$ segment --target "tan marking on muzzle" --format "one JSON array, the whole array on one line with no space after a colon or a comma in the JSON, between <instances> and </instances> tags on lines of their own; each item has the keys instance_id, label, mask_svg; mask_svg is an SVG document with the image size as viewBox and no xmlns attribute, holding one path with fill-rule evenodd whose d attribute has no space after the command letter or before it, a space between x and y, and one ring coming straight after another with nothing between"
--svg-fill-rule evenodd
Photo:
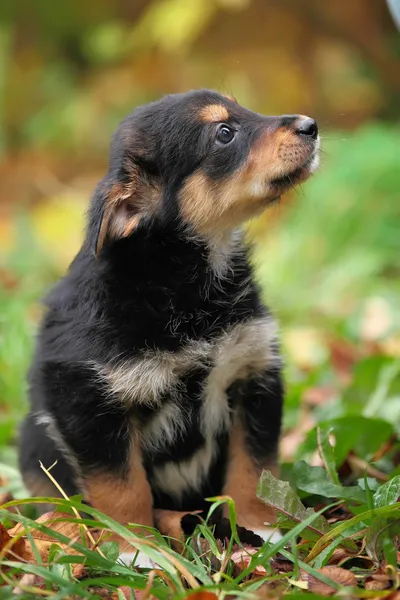
<instances>
[{"instance_id":1,"label":"tan marking on muzzle","mask_svg":"<svg viewBox=\"0 0 400 600\"><path fill-rule=\"evenodd\" d=\"M256 205L261 198L268 197L268 180L281 176L284 172L282 160L279 156L279 148L285 140L293 137L292 133L278 130L263 135L250 151L246 162L232 174L219 181L213 181L201 171L197 171L190 176L185 183L180 194L182 215L185 221L193 225L198 232L206 233L210 228L222 230L234 224L238 224L251 217Z\"/></svg>"},{"instance_id":2,"label":"tan marking on muzzle","mask_svg":"<svg viewBox=\"0 0 400 600\"><path fill-rule=\"evenodd\" d=\"M233 173L219 181L213 180L200 170L188 177L180 193L180 210L185 221L193 226L199 233L206 234L237 226L265 210L267 203L277 195L271 182L302 166L309 156L309 149L299 136L290 129L282 128L270 129L266 128L264 132L254 143L249 152L246 162ZM309 175L305 171L304 180Z\"/></svg>"}]
</instances>

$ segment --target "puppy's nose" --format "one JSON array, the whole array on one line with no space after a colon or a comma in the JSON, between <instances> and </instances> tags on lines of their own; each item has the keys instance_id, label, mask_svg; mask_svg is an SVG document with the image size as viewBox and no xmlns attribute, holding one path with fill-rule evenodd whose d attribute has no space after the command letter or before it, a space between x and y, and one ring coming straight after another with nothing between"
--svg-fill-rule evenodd
<instances>
[{"instance_id":1,"label":"puppy's nose","mask_svg":"<svg viewBox=\"0 0 400 600\"><path fill-rule=\"evenodd\" d=\"M311 137L313 140L317 139L318 133L318 126L315 120L309 117L300 117L295 124L295 132L298 134Z\"/></svg>"}]
</instances>

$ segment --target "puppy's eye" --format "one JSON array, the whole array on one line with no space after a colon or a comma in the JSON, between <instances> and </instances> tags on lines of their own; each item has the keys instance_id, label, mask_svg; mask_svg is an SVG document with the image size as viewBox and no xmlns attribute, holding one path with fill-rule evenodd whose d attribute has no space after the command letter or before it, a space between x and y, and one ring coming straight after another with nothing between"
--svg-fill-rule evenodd
<instances>
[{"instance_id":1,"label":"puppy's eye","mask_svg":"<svg viewBox=\"0 0 400 600\"><path fill-rule=\"evenodd\" d=\"M233 139L235 135L235 131L232 128L225 124L221 124L218 128L216 137L217 141L221 143L222 144L226 144L230 143Z\"/></svg>"}]
</instances>

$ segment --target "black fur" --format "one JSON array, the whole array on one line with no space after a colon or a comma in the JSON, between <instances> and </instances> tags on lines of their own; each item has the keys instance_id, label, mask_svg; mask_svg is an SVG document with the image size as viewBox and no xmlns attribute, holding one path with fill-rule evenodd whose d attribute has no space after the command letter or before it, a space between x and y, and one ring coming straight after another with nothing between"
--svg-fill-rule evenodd
<instances>
[{"instance_id":1,"label":"black fur","mask_svg":"<svg viewBox=\"0 0 400 600\"><path fill-rule=\"evenodd\" d=\"M83 246L66 275L56 286L47 300L47 310L39 333L34 363L30 375L31 412L22 428L20 457L22 474L42 478L38 458L48 466L58 457L57 477L68 493L79 491L77 475L100 472L118 473L122 478L127 471L133 426L143 428L158 415L159 406L139 404L126 405L113 395L95 371L93 364L109 367L137 358L152 350L176 352L194 341L214 341L233 326L269 314L260 299L245 247L230 256L229 267L223 277L216 276L211 265L210 247L206 239L187 235L179 206L179 192L188 176L198 169L217 184L233 174L245 163L250 149L265 127L291 126L296 117L269 118L254 114L215 92L204 90L164 98L158 102L139 108L121 124L111 146L109 171L94 193L89 212L87 233ZM172 445L166 441L153 450L143 447L143 460L153 491L155 507L191 510L204 507L204 497L221 494L227 465L229 429L223 428L216 437L214 457L207 476L195 489L188 488L179 500L154 485L153 472L156 467L172 461L178 463L191 457L206 442L199 428L199 411L203 401L202 392L205 379L214 365L210 362L196 366L180 378L179 397L186 425ZM227 392L232 412L241 406L248 450L260 464L275 456L280 429L283 392L279 369L276 365L270 372L263 372L231 386ZM129 185L132 169L136 169L142 185L160 189L160 200L155 211L142 215L138 225L128 237L106 238L96 257L102 225L113 185ZM229 110L229 123L237 132L235 142L223 147L215 143L215 124L203 122L196 116L206 104L221 104ZM44 413L54 421L47 431L33 416ZM167 393L162 398L162 407L177 400ZM127 208L133 216L137 208L133 202ZM245 291L238 300L239 289Z\"/></svg>"},{"instance_id":2,"label":"black fur","mask_svg":"<svg viewBox=\"0 0 400 600\"><path fill-rule=\"evenodd\" d=\"M114 365L119 359L137 356L148 347L176 352L188 340L213 340L232 325L265 314L256 285L252 286L240 302L235 304L237 289L249 277L250 267L243 255L233 260L237 265L224 280L213 283L207 259L207 249L199 244L179 239L178 234L157 232L146 241L146 231L140 236L119 241L100 263L84 248L75 260L68 274L58 285L48 300L48 311L43 323L38 342L36 363L31 375L31 396L34 413L45 409L52 415L59 431L83 469L108 469L119 472L125 468L129 447L128 416L119 402L111 402L86 363L90 361ZM193 371L181 381L186 388L185 401L190 409L186 438L177 440L172 449L167 445L160 451L144 457L151 481L152 466L169 460L184 460L204 443L197 424L201 386L208 369ZM177 507L175 501L159 491L155 491L155 507L195 510L204 507L204 498L221 493L227 455L227 432L221 434L218 444L220 448L208 479L196 495L187 494L181 507ZM272 436L265 439L269 452L274 455L276 442L279 435L282 395L273 390L270 403L264 386L261 393L269 406L263 405L264 419L269 423L270 411L277 414L271 420ZM46 448L52 443L44 434L43 426L38 427L35 445L44 444L40 457L47 466L52 463L57 451L53 446L50 460ZM140 406L133 410L140 421L148 422L157 409ZM38 468L34 460L29 461L25 452L20 452L23 458L22 471ZM241 386L237 393L230 393L230 402L246 393L246 406L252 397ZM173 332L167 327L172 315L180 318ZM135 256L130 264L122 257ZM142 252L137 248L142 241ZM73 476L68 469L68 480Z\"/></svg>"}]
</instances>

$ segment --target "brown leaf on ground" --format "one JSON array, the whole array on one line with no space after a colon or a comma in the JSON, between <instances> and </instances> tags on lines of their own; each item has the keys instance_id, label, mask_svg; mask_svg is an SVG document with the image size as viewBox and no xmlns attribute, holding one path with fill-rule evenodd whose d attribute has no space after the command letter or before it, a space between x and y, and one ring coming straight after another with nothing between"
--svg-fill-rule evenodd
<instances>
[{"instance_id":1,"label":"brown leaf on ground","mask_svg":"<svg viewBox=\"0 0 400 600\"><path fill-rule=\"evenodd\" d=\"M365 556L361 556L357 555L357 552L352 552L348 549L337 548L333 552L328 562L329 565L342 566L346 561L351 560L355 558L363 563L363 568L367 569L371 568L375 565L372 560Z\"/></svg>"},{"instance_id":2,"label":"brown leaf on ground","mask_svg":"<svg viewBox=\"0 0 400 600\"><path fill-rule=\"evenodd\" d=\"M11 539L11 537L5 527L0 523L0 549L2 549Z\"/></svg>"},{"instance_id":3,"label":"brown leaf on ground","mask_svg":"<svg viewBox=\"0 0 400 600\"><path fill-rule=\"evenodd\" d=\"M203 590L200 590L190 594L190 595L186 596L184 600L218 600L218 596L212 592Z\"/></svg>"},{"instance_id":4,"label":"brown leaf on ground","mask_svg":"<svg viewBox=\"0 0 400 600\"><path fill-rule=\"evenodd\" d=\"M88 572L86 568L83 564L79 563L72 566L72 575L77 579L83 579L88 576Z\"/></svg>"},{"instance_id":5,"label":"brown leaf on ground","mask_svg":"<svg viewBox=\"0 0 400 600\"><path fill-rule=\"evenodd\" d=\"M253 555L257 553L258 549L252 547L246 546L232 553L230 558L235 566L234 570L237 576L244 570L247 569L252 559ZM265 576L267 573L266 569L261 565L257 565L252 572L252 576Z\"/></svg>"},{"instance_id":6,"label":"brown leaf on ground","mask_svg":"<svg viewBox=\"0 0 400 600\"><path fill-rule=\"evenodd\" d=\"M62 519L70 519L71 515L66 513L52 512L41 515L35 522L44 524L53 530L66 536L73 542L82 542L82 537L87 541L87 535L85 530L76 523L64 521ZM36 550L40 553L41 558L43 562L47 562L50 548L55 543L62 547L67 554L78 554L80 553L68 544L62 544L48 534L35 530L31 530L31 536L34 542ZM25 543L25 553L23 558L29 562L36 562L34 550L29 540L23 535L21 541ZM11 537L15 536L25 531L24 525L18 524L7 532Z\"/></svg>"},{"instance_id":7,"label":"brown leaf on ground","mask_svg":"<svg viewBox=\"0 0 400 600\"><path fill-rule=\"evenodd\" d=\"M340 586L353 587L357 586L357 581L353 573L340 567L332 566L327 566L316 570L326 577L327 577ZM301 575L302 579L308 583L308 589L316 594L319 594L327 596L334 594L336 590L334 586L331 586L302 570Z\"/></svg>"},{"instance_id":8,"label":"brown leaf on ground","mask_svg":"<svg viewBox=\"0 0 400 600\"><path fill-rule=\"evenodd\" d=\"M0 551L1 553L6 546L5 556L9 559L14 559L17 557L26 560L28 555L25 540L21 538L13 540L13 536L5 528L1 523L0 525Z\"/></svg>"},{"instance_id":9,"label":"brown leaf on ground","mask_svg":"<svg viewBox=\"0 0 400 600\"><path fill-rule=\"evenodd\" d=\"M41 589L46 589L46 584L43 578L37 575L27 573L23 575L18 584L13 590L13 594L20 595L24 593L24 588L28 587L32 588L33 587Z\"/></svg>"},{"instance_id":10,"label":"brown leaf on ground","mask_svg":"<svg viewBox=\"0 0 400 600\"><path fill-rule=\"evenodd\" d=\"M281 574L284 573L288 573L292 571L293 571L293 563L288 560L280 555L278 553L278 555L271 559L271 566L274 571Z\"/></svg>"},{"instance_id":11,"label":"brown leaf on ground","mask_svg":"<svg viewBox=\"0 0 400 600\"><path fill-rule=\"evenodd\" d=\"M388 572L385 572L385 570L380 568L374 573L369 576L365 579L365 589L370 590L379 591L387 589L392 586L393 578Z\"/></svg>"}]
</instances>

